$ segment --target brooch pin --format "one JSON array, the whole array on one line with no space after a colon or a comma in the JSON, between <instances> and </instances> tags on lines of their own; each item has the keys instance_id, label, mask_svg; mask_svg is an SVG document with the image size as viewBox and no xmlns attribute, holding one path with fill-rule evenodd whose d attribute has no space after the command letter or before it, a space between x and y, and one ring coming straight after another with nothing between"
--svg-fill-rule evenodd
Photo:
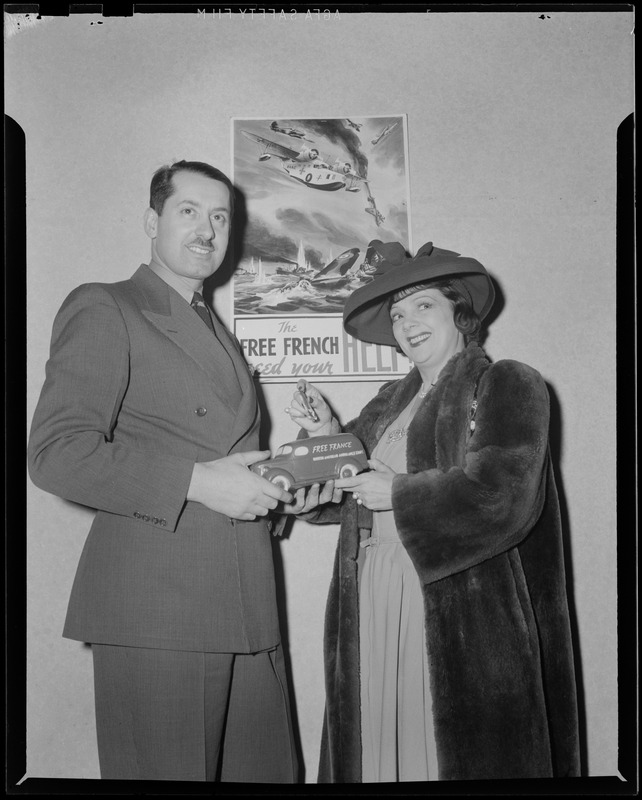
<instances>
[{"instance_id":1,"label":"brooch pin","mask_svg":"<svg viewBox=\"0 0 642 800\"><path fill-rule=\"evenodd\" d=\"M396 442L400 440L405 437L407 429L405 428L398 428L400 429L395 429L389 432L387 439L388 439L388 442Z\"/></svg>"},{"instance_id":2,"label":"brooch pin","mask_svg":"<svg viewBox=\"0 0 642 800\"><path fill-rule=\"evenodd\" d=\"M478 403L477 399L473 399L471 406L471 410L470 429L471 433L474 432L476 425L475 417Z\"/></svg>"}]
</instances>

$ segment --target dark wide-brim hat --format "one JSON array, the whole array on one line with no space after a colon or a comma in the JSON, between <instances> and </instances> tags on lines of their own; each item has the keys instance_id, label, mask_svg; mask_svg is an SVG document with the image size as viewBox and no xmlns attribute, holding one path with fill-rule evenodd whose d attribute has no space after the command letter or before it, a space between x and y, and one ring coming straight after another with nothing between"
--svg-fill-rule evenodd
<instances>
[{"instance_id":1,"label":"dark wide-brim hat","mask_svg":"<svg viewBox=\"0 0 642 800\"><path fill-rule=\"evenodd\" d=\"M366 254L366 267L376 268L372 281L354 291L347 301L344 309L343 322L345 330L357 339L378 344L396 346L389 311L389 300L392 295L403 288L419 283L440 280L453 280L481 320L488 314L494 302L495 292L491 279L483 265L473 258L463 257L455 252L434 247L432 242L423 245L414 257L407 257L404 247L399 243L384 243L375 239L370 244Z\"/></svg>"}]
</instances>

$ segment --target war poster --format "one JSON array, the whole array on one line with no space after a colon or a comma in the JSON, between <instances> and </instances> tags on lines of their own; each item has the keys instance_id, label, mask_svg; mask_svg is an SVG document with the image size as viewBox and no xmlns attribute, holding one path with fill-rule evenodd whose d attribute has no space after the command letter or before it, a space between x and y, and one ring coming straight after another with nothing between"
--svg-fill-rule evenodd
<instances>
[{"instance_id":1,"label":"war poster","mask_svg":"<svg viewBox=\"0 0 642 800\"><path fill-rule=\"evenodd\" d=\"M247 218L242 248L233 278L232 315L234 331L254 372L263 382L290 382L303 376L318 381L363 380L402 376L410 370L409 360L392 348L361 342L344 332L342 324L343 307L350 294L371 279L377 268L377 255L369 245L374 240L400 242L410 251L407 133L405 114L396 116L319 119L235 118L232 123L234 181L243 194Z\"/></svg>"}]
</instances>

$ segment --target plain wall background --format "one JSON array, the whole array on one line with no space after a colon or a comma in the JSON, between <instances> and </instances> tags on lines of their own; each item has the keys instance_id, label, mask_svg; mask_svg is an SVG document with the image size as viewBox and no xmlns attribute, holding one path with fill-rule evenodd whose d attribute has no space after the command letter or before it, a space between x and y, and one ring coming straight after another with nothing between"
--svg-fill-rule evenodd
<instances>
[{"instance_id":1,"label":"plain wall background","mask_svg":"<svg viewBox=\"0 0 642 800\"><path fill-rule=\"evenodd\" d=\"M67 293L81 282L127 279L150 252L142 224L151 175L159 165L184 157L230 169L230 119L235 116L290 118L408 114L412 249L427 241L478 258L498 281L505 301L485 344L490 357L524 360L541 372L551 388L556 435L553 446L564 502L571 581L569 587L580 651L588 773L593 776L617 773L615 414L615 211L617 126L633 111L633 13L528 13L332 14L330 19L299 13L294 20L259 16L139 15L122 19L84 15L34 20L5 15L5 112L22 126L27 141L28 421L43 383L52 319ZM60 637L68 596L92 513L28 486L28 776L98 778L90 649ZM338 528L298 524L276 547L277 568L282 582L284 636L288 645L306 781L315 781L323 706L322 623ZM283 412L293 387L269 384L263 387L274 447L292 437L292 424ZM355 415L381 383L324 384L326 394L345 420ZM229 290L220 288L215 303L223 319L229 320Z\"/></svg>"}]
</instances>

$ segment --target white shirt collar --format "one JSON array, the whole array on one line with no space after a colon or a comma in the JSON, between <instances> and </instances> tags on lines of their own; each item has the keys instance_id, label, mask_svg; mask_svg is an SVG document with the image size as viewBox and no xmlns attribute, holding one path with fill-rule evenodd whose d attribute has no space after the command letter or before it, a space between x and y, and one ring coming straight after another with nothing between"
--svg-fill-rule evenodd
<instances>
[{"instance_id":1,"label":"white shirt collar","mask_svg":"<svg viewBox=\"0 0 642 800\"><path fill-rule=\"evenodd\" d=\"M182 296L190 305L195 291L202 293L202 284L198 289L194 289L178 275L165 266L152 259L148 266L154 273Z\"/></svg>"}]
</instances>

